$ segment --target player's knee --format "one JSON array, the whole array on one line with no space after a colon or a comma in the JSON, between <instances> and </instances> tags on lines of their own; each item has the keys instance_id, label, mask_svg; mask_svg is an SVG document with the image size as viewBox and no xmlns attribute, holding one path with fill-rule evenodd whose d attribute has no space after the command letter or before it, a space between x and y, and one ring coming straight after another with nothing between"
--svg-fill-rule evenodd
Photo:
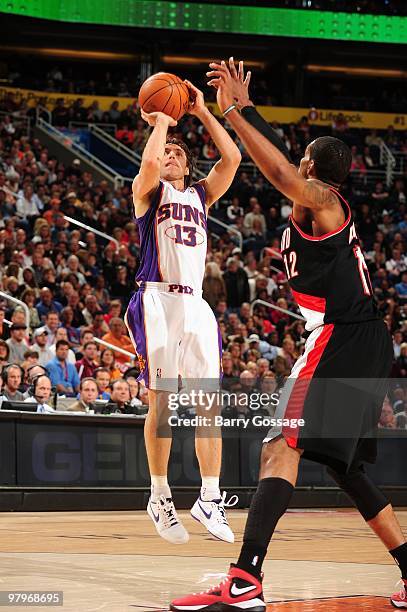
<instances>
[{"instance_id":1,"label":"player's knee","mask_svg":"<svg viewBox=\"0 0 407 612\"><path fill-rule=\"evenodd\" d=\"M289 447L284 438L281 437L265 443L263 445L260 464L261 464L261 472L265 473L267 469L271 466L275 467L280 464L285 465L289 462L296 459L296 451Z\"/></svg>"},{"instance_id":2,"label":"player's knee","mask_svg":"<svg viewBox=\"0 0 407 612\"><path fill-rule=\"evenodd\" d=\"M329 474L340 487L352 500L365 520L369 521L376 517L389 503L388 499L378 488L366 474L362 464L359 467L349 472L339 473L329 468L327 470Z\"/></svg>"}]
</instances>

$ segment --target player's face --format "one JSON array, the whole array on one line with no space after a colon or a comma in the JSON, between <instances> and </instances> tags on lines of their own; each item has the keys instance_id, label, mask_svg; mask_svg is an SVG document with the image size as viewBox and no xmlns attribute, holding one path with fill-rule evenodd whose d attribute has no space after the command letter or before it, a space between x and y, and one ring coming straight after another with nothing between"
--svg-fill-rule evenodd
<instances>
[{"instance_id":1,"label":"player's face","mask_svg":"<svg viewBox=\"0 0 407 612\"><path fill-rule=\"evenodd\" d=\"M161 177L165 180L171 181L183 179L185 176L189 174L189 169L187 163L187 158L185 153L182 148L174 144L169 144L165 146L164 157L161 166Z\"/></svg>"}]
</instances>

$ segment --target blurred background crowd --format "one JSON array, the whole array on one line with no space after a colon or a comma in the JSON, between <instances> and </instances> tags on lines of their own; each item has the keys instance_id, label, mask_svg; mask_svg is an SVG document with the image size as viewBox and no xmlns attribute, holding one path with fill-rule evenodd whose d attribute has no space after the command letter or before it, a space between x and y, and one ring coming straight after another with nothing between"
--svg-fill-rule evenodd
<instances>
[{"instance_id":1,"label":"blurred background crowd","mask_svg":"<svg viewBox=\"0 0 407 612\"><path fill-rule=\"evenodd\" d=\"M53 393L70 398L69 409L86 411L95 399L112 400L120 410L135 413L148 403L147 391L137 383L137 361L94 340L97 339L135 353L122 319L131 295L137 288L134 281L140 259L139 236L132 212L131 184L113 190L107 181L95 181L76 158L69 167L50 154L40 141L23 133L17 118L28 110L10 94L2 99L0 126L0 290L25 302L30 312L30 327L26 328L24 310L4 299L0 304L0 364L17 364L3 375L3 397L16 400L28 399L27 389L38 365L47 369ZM303 320L254 302L259 299L299 315L286 279L279 251L280 238L291 211L290 205L255 169L243 152L243 163L229 192L214 206L211 215L243 234L242 245L231 232L220 233L209 221L209 244L203 294L218 318L223 343L223 388L239 393L269 392L280 388L303 348ZM310 125L306 116L293 125L272 124L286 143L294 162L298 163L308 143L322 133L331 133L345 140L352 149L352 172L342 192L351 205L380 311L394 339L393 388L383 408L381 426L388 428L407 428L407 401L402 379L407 375L407 223L406 176L400 173L392 183L372 179L369 170L383 169L379 150L383 141L393 153L407 153L407 134L390 126L384 131L351 129L343 115L338 115L328 130ZM136 152L141 153L149 133L135 104L120 112L113 103L109 112L101 114L95 103L86 108L80 98L68 107L62 99L51 114L54 125L64 127L71 121L105 121L115 125L115 137ZM187 143L197 159L200 171L206 173L219 155L206 132L193 116L185 116L172 132ZM115 238L110 242L89 231L70 224L65 217L70 216ZM52 409L51 389L43 404Z\"/></svg>"}]
</instances>

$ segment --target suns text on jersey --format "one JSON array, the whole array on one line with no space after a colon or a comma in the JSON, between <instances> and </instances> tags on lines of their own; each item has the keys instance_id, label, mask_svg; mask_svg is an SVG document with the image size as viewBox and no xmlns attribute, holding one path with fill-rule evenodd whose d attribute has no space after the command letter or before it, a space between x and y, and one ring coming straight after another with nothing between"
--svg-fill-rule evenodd
<instances>
[{"instance_id":1,"label":"suns text on jersey","mask_svg":"<svg viewBox=\"0 0 407 612\"><path fill-rule=\"evenodd\" d=\"M188 204L174 203L165 203L160 206L157 213L157 223L159 224L168 219L173 219L179 221L192 222L206 230L207 227L206 220L204 213L197 208Z\"/></svg>"}]
</instances>

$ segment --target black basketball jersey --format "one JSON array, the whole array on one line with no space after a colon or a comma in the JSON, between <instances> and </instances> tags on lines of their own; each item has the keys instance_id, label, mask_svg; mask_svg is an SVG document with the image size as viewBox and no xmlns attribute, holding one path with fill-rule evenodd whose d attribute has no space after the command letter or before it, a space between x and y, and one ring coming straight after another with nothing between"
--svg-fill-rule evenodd
<instances>
[{"instance_id":1,"label":"black basketball jersey","mask_svg":"<svg viewBox=\"0 0 407 612\"><path fill-rule=\"evenodd\" d=\"M380 318L374 297L368 271L355 228L349 205L337 191L331 190L339 197L344 209L346 220L337 230L317 237L306 234L291 216L287 227L282 235L281 250L290 287L302 314L306 319L306 329L310 331L325 323L350 323L361 322Z\"/></svg>"}]
</instances>

